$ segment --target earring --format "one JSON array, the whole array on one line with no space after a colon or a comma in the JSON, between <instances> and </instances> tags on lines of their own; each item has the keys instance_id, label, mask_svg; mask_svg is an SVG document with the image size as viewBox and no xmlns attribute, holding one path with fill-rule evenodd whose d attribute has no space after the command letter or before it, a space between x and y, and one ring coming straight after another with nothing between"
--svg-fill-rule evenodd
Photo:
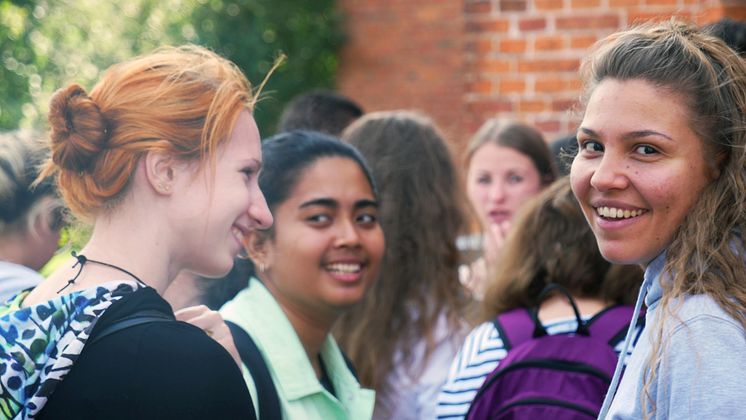
<instances>
[{"instance_id":1,"label":"earring","mask_svg":"<svg viewBox=\"0 0 746 420\"><path fill-rule=\"evenodd\" d=\"M170 185L168 184L163 183L159 184L159 189L164 192L169 192L170 190Z\"/></svg>"},{"instance_id":2,"label":"earring","mask_svg":"<svg viewBox=\"0 0 746 420\"><path fill-rule=\"evenodd\" d=\"M266 267L264 263L263 262L259 262L258 264L258 268L260 272L264 272L266 269Z\"/></svg>"}]
</instances>

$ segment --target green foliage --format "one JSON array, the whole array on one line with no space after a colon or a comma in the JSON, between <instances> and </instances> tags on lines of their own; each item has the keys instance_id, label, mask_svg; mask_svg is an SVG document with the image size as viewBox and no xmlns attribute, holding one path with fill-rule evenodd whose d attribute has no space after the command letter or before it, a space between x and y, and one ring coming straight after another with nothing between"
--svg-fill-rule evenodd
<instances>
[{"instance_id":1,"label":"green foliage","mask_svg":"<svg viewBox=\"0 0 746 420\"><path fill-rule=\"evenodd\" d=\"M263 135L273 132L282 107L295 95L312 87L333 87L335 74L338 66L337 52L343 41L340 16L334 11L334 0L210 0L206 0L194 9L192 16L199 43L210 47L235 62L255 85L259 85L269 70L274 60L280 52L285 53L289 58L269 80L265 90L265 94L256 111L256 117Z\"/></svg>"},{"instance_id":2,"label":"green foliage","mask_svg":"<svg viewBox=\"0 0 746 420\"><path fill-rule=\"evenodd\" d=\"M0 51L2 51L0 58L0 127L16 127L18 122L23 118L24 105L31 102L31 76L36 75L36 69L32 66L35 61L35 54L30 45L29 35L31 28L31 20L28 7L7 1L0 1ZM36 86L37 77L35 76L33 81Z\"/></svg>"},{"instance_id":3,"label":"green foliage","mask_svg":"<svg viewBox=\"0 0 746 420\"><path fill-rule=\"evenodd\" d=\"M334 0L129 0L125 2L104 2L97 0L0 0L0 129L10 129L22 126L40 126L44 121L50 96L57 89L75 81L89 90L103 71L112 64L149 51L160 45L191 42L209 47L236 62L255 86L260 84L278 53L286 53L289 59L271 78L264 92L265 99L257 106L256 117L264 135L270 134L285 103L296 94L314 87L332 87L337 66L337 52L343 41L340 26L341 19L334 9Z\"/></svg>"}]
</instances>

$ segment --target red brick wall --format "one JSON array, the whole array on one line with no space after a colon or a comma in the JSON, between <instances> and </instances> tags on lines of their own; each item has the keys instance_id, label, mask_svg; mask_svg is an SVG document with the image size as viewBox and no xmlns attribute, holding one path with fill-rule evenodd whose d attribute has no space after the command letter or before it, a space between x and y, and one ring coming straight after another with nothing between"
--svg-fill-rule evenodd
<instances>
[{"instance_id":1,"label":"red brick wall","mask_svg":"<svg viewBox=\"0 0 746 420\"><path fill-rule=\"evenodd\" d=\"M367 111L398 109L415 109L423 111L435 119L442 130L451 136L460 134L463 130L461 122L465 100L463 38L464 15L462 1L424 0L340 0L339 4L345 14L348 42L341 55L341 67L338 77L338 89L361 103Z\"/></svg>"},{"instance_id":2,"label":"red brick wall","mask_svg":"<svg viewBox=\"0 0 746 420\"><path fill-rule=\"evenodd\" d=\"M678 15L700 24L712 22L724 16L746 20L746 0L340 0L339 5L346 17L347 45L343 49L337 89L357 100L369 111L408 108L422 110L433 118L458 149L485 119L494 116L528 122L538 127L550 141L575 130L577 116L570 112L579 94L578 65L590 45L598 39L638 21Z\"/></svg>"}]
</instances>

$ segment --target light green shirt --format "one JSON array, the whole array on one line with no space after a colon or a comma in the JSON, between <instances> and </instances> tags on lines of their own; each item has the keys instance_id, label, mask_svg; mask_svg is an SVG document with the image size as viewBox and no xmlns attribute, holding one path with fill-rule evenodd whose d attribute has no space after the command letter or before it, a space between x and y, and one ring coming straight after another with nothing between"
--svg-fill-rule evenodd
<instances>
[{"instance_id":1,"label":"light green shirt","mask_svg":"<svg viewBox=\"0 0 746 420\"><path fill-rule=\"evenodd\" d=\"M234 322L250 334L263 356L266 362L279 396L283 418L304 420L363 419L371 419L375 398L374 391L362 388L348 368L340 350L332 336L328 335L321 348L321 357L328 376L336 393L336 397L327 391L320 383L301 343L295 331L279 305L262 283L255 279L251 279L249 287L239 292L237 296L222 307L220 312L224 319ZM255 383L244 364L242 371L255 405L258 408Z\"/></svg>"}]
</instances>

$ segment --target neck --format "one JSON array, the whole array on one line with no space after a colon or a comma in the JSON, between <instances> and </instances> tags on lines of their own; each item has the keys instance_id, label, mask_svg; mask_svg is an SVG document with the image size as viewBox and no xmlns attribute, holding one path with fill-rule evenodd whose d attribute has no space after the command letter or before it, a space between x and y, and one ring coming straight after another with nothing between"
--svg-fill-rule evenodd
<instances>
[{"instance_id":1,"label":"neck","mask_svg":"<svg viewBox=\"0 0 746 420\"><path fill-rule=\"evenodd\" d=\"M138 217L133 218L117 216L116 218L100 218L96 223L90 240L80 253L90 259L117 266L130 272L136 276L149 286L155 289L162 295L170 283L176 276L180 270L172 260L166 238L158 224L146 221L158 218ZM86 270L95 270L101 272L104 282L114 279L130 277L120 271L111 268L89 263L83 270L82 276Z\"/></svg>"},{"instance_id":2,"label":"neck","mask_svg":"<svg viewBox=\"0 0 746 420\"><path fill-rule=\"evenodd\" d=\"M4 261L29 267L36 270L36 267L31 267L30 259L27 251L29 247L27 243L27 236L19 233L10 233L0 237L0 261Z\"/></svg>"},{"instance_id":3,"label":"neck","mask_svg":"<svg viewBox=\"0 0 746 420\"><path fill-rule=\"evenodd\" d=\"M168 237L165 233L162 219L153 215L131 214L121 212L112 217L100 216L96 220L90 240L79 253L88 259L103 262L123 269L131 273L160 294L164 292L179 270L169 251ZM28 296L24 304L28 305L51 299L60 295L114 281L137 281L120 270L91 262L86 263L73 283L58 293L78 272L78 266L73 267L75 261L72 257L69 262L65 262Z\"/></svg>"},{"instance_id":4,"label":"neck","mask_svg":"<svg viewBox=\"0 0 746 420\"><path fill-rule=\"evenodd\" d=\"M539 312L539 318L543 320L570 317L574 317L574 313L570 304L564 296L555 295L542 302ZM602 299L573 297L577 306L581 316L592 316L611 305L611 302L606 302Z\"/></svg>"},{"instance_id":5,"label":"neck","mask_svg":"<svg viewBox=\"0 0 746 420\"><path fill-rule=\"evenodd\" d=\"M309 360L318 378L322 376L321 365L320 367L319 358L321 347L326 339L337 317L332 315L325 316L321 311L314 311L309 308L291 302L282 295L274 286L272 280L263 280L265 285L278 303L293 327L303 346Z\"/></svg>"}]
</instances>

